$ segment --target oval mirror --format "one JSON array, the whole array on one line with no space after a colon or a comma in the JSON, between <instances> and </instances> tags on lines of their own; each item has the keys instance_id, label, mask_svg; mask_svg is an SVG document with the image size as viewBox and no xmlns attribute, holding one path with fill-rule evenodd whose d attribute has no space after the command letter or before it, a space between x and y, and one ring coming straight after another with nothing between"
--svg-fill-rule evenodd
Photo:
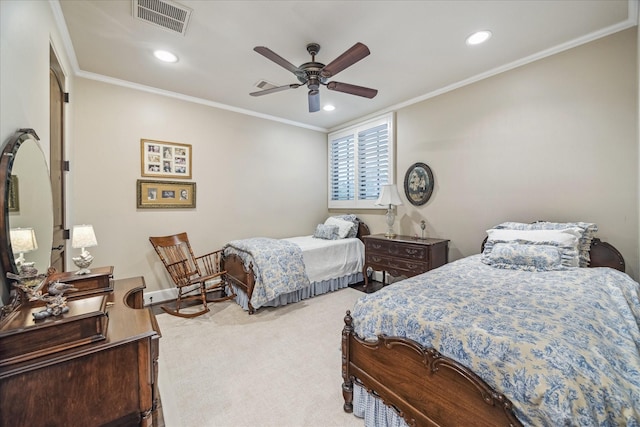
<instances>
[{"instance_id":1,"label":"oval mirror","mask_svg":"<svg viewBox=\"0 0 640 427\"><path fill-rule=\"evenodd\" d=\"M0 175L3 199L0 203L2 210L0 233L1 260L3 272L2 304L10 304L11 281L6 279L6 272L20 274L20 266L36 269L38 273L46 273L50 263L53 234L53 206L49 171L45 156L39 144L37 134L31 129L21 129L12 137L4 148L0 162Z\"/></svg>"}]
</instances>

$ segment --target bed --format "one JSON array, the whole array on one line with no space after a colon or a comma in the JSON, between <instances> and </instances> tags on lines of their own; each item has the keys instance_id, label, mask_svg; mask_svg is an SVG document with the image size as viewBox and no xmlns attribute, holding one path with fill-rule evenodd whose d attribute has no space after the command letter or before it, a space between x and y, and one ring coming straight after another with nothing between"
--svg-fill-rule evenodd
<instances>
[{"instance_id":1,"label":"bed","mask_svg":"<svg viewBox=\"0 0 640 427\"><path fill-rule=\"evenodd\" d=\"M313 235L295 237L284 239L271 239L261 238L243 239L229 242L223 248L222 268L227 271L226 278L228 284L236 294L236 302L250 314L254 314L259 307L274 307L288 304L340 289L363 280L364 248L362 237L371 234L368 226L353 215L340 215L327 218L324 224L318 224ZM279 258L282 253L288 253L285 260ZM298 258L295 264L291 261L291 257ZM350 222L348 230L344 222Z\"/></svg>"},{"instance_id":2,"label":"bed","mask_svg":"<svg viewBox=\"0 0 640 427\"><path fill-rule=\"evenodd\" d=\"M418 276L395 283L373 294L362 296L346 316L342 336L342 367L344 410L365 418L365 425L378 427L412 425L420 426L621 425L640 425L640 285L624 273L624 258L612 245L591 236L586 243L580 238L578 266L546 270L497 267L488 262L484 243L482 254L467 257Z\"/></svg>"}]
</instances>

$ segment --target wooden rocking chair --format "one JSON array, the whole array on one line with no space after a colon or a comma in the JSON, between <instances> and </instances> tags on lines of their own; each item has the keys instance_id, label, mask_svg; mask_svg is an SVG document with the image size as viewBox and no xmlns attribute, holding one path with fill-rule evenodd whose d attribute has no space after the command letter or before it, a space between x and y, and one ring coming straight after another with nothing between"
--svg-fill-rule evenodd
<instances>
[{"instance_id":1,"label":"wooden rocking chair","mask_svg":"<svg viewBox=\"0 0 640 427\"><path fill-rule=\"evenodd\" d=\"M199 257L195 257L186 232L173 235L158 237L150 237L149 239L154 248L178 289L178 293L174 309L165 305L160 307L166 312L173 315L189 318L201 315L209 311L207 303L224 301L235 297L235 294L225 296L225 289L226 281L225 277L226 271L220 269L220 261L222 250L218 250ZM181 312L182 303L191 300L198 300L202 305L202 310L194 312ZM222 290L222 297L207 300L207 293L215 290Z\"/></svg>"}]
</instances>

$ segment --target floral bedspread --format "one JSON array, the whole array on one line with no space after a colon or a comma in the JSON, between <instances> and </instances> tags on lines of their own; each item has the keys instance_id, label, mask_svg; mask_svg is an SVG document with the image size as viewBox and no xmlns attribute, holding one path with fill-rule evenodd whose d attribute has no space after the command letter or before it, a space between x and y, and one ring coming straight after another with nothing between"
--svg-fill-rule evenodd
<instances>
[{"instance_id":1,"label":"floral bedspread","mask_svg":"<svg viewBox=\"0 0 640 427\"><path fill-rule=\"evenodd\" d=\"M503 393L513 402L516 415L525 425L538 426L640 426L640 285L625 274L609 268L572 268L567 271L530 272L499 269L483 264L478 254L446 265L425 274L395 283L375 293L364 296L356 302L353 312L355 331L360 337L371 339L380 334L406 337L437 350L472 369L491 386Z\"/></svg>"},{"instance_id":2,"label":"floral bedspread","mask_svg":"<svg viewBox=\"0 0 640 427\"><path fill-rule=\"evenodd\" d=\"M246 265L252 265L255 276L255 284L250 303L256 310L266 303L281 295L301 289L310 285L305 269L302 251L299 246L285 240L259 237L232 241L225 245L223 249L225 255L236 254L241 258Z\"/></svg>"}]
</instances>

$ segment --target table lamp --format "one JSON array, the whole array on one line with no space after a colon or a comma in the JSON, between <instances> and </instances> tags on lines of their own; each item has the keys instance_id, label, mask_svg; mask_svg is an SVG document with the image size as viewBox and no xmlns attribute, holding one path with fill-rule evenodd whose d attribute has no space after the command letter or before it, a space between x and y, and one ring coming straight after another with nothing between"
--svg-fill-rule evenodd
<instances>
[{"instance_id":1,"label":"table lamp","mask_svg":"<svg viewBox=\"0 0 640 427\"><path fill-rule=\"evenodd\" d=\"M72 248L81 248L81 252L80 256L72 258L75 264L79 269L75 274L80 275L88 274L91 272L88 268L93 260L93 256L85 249L88 247L92 247L97 246L97 240L92 225L77 225L73 227L72 242Z\"/></svg>"},{"instance_id":2,"label":"table lamp","mask_svg":"<svg viewBox=\"0 0 640 427\"><path fill-rule=\"evenodd\" d=\"M395 219L395 214L394 207L403 204L400 198L396 185L383 185L378 199L374 204L378 206L387 206L386 221L388 228L387 234L386 232L384 237L391 238L396 236L393 230L393 226Z\"/></svg>"},{"instance_id":3,"label":"table lamp","mask_svg":"<svg viewBox=\"0 0 640 427\"><path fill-rule=\"evenodd\" d=\"M10 238L12 250L14 254L19 253L19 257L15 261L16 267L20 268L26 261L24 254L38 249L34 228L15 228L10 230Z\"/></svg>"}]
</instances>

